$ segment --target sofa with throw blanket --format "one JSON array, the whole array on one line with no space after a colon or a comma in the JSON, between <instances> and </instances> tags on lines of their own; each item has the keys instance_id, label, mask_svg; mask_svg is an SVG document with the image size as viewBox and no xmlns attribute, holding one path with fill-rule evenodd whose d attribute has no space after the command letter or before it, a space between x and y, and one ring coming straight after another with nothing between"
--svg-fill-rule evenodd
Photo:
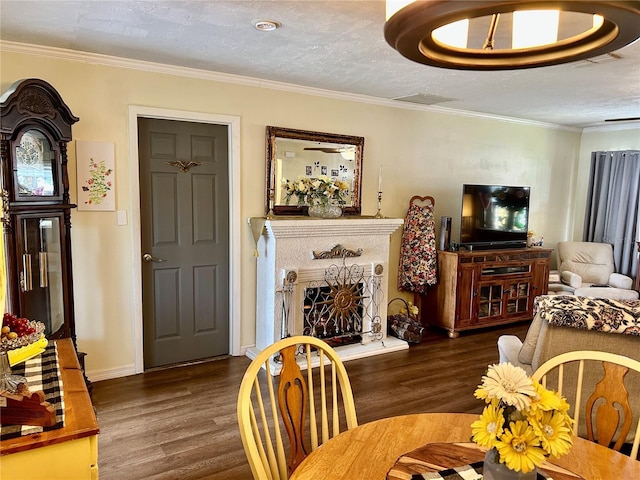
<instances>
[{"instance_id":1,"label":"sofa with throw blanket","mask_svg":"<svg viewBox=\"0 0 640 480\"><path fill-rule=\"evenodd\" d=\"M570 295L564 296L543 295L535 299L534 318L523 341L512 335L502 335L497 342L501 362L508 362L521 367L531 374L545 361L564 352L583 350L596 350L620 354L640 361L640 300L623 301L604 298L593 298ZM625 381L633 407L634 421L637 422L640 414L640 376L630 371ZM602 377L602 372L588 371L585 374L585 384L595 383Z\"/></svg>"}]
</instances>

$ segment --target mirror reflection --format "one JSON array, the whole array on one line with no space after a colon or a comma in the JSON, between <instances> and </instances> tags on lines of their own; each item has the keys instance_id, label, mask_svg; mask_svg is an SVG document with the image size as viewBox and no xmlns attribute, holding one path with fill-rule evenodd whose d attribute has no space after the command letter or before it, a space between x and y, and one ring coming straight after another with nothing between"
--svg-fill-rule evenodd
<instances>
[{"instance_id":1,"label":"mirror reflection","mask_svg":"<svg viewBox=\"0 0 640 480\"><path fill-rule=\"evenodd\" d=\"M296 130L276 127L267 127L267 212L272 201L274 214L304 214L308 206L306 199L288 195L286 185L305 179L315 180L321 177L344 187L340 193L340 203L345 214L360 215L360 187L364 138L344 135Z\"/></svg>"}]
</instances>

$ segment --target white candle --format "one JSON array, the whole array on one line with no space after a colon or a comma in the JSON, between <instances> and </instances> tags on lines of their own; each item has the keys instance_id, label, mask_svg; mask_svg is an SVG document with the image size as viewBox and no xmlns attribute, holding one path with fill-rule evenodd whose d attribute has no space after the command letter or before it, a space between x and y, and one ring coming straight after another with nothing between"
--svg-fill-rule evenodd
<instances>
[{"instance_id":1,"label":"white candle","mask_svg":"<svg viewBox=\"0 0 640 480\"><path fill-rule=\"evenodd\" d=\"M379 170L379 174L378 191L381 192L382 190L382 165L380 165Z\"/></svg>"}]
</instances>

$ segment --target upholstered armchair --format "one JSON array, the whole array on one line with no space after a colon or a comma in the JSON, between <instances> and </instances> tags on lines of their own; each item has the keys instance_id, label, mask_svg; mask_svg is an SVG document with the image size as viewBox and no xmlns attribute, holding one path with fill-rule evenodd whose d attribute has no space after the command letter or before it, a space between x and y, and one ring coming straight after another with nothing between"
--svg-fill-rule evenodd
<instances>
[{"instance_id":1,"label":"upholstered armchair","mask_svg":"<svg viewBox=\"0 0 640 480\"><path fill-rule=\"evenodd\" d=\"M633 279L625 275L615 273L615 269L612 246L606 243L584 242L574 242L564 241L557 244L559 282L550 282L548 292L558 294L572 294L589 297L601 297L622 300L633 300L639 298L639 293L633 289Z\"/></svg>"}]
</instances>

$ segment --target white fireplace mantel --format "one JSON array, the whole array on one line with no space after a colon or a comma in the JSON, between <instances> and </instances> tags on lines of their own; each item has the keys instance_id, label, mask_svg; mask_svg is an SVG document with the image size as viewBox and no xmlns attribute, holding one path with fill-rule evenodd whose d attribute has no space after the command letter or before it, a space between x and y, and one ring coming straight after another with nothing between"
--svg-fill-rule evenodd
<instances>
[{"instance_id":1,"label":"white fireplace mantel","mask_svg":"<svg viewBox=\"0 0 640 480\"><path fill-rule=\"evenodd\" d=\"M308 217L278 217L273 219L251 218L251 224L256 236L257 266L256 346L247 350L248 357L254 358L265 347L274 343L286 335L302 335L302 308L300 302L302 286L294 285L287 332L283 326L283 299L282 290L287 274L294 272L298 282L315 277L321 280L324 271L332 265L361 265L379 281L383 298L379 301L378 312L382 325L382 338L365 333L361 343L335 347L342 361L409 348L407 343L394 337L387 337L388 272L390 235L403 225L403 220L397 218L343 217L336 219L320 219ZM314 253L328 252L337 245L358 253L359 256L340 258L314 258Z\"/></svg>"},{"instance_id":2,"label":"white fireplace mantel","mask_svg":"<svg viewBox=\"0 0 640 480\"><path fill-rule=\"evenodd\" d=\"M363 236L372 235L389 237L393 233L403 224L403 219L387 218L378 219L359 217L343 217L336 219L317 219L309 217L295 217L295 219L279 220L269 220L265 221L266 235L272 235L278 238L299 237L333 237L345 235L352 236Z\"/></svg>"}]
</instances>

